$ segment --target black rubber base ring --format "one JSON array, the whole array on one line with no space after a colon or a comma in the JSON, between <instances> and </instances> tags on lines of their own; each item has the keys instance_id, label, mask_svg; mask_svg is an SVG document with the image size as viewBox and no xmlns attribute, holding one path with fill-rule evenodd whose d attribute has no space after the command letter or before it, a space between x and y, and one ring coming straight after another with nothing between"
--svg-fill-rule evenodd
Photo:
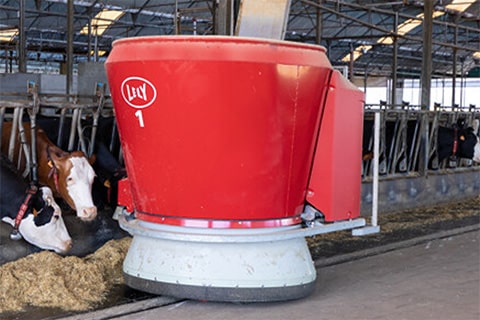
<instances>
[{"instance_id":1,"label":"black rubber base ring","mask_svg":"<svg viewBox=\"0 0 480 320\"><path fill-rule=\"evenodd\" d=\"M205 301L228 302L237 302L241 303L254 302L268 302L292 300L303 298L311 294L315 287L315 280L310 283L292 286L272 287L265 288L259 287L255 288L199 286L175 284L148 280L124 273L125 284L135 289L153 294L189 299Z\"/></svg>"}]
</instances>

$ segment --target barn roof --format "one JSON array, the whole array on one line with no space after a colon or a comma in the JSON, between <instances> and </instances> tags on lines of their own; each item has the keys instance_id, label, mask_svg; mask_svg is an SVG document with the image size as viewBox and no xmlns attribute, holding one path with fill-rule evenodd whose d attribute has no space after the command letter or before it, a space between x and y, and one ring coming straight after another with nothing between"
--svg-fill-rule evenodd
<instances>
[{"instance_id":1,"label":"barn roof","mask_svg":"<svg viewBox=\"0 0 480 320\"><path fill-rule=\"evenodd\" d=\"M285 39L308 43L319 43L327 48L329 58L334 65L352 67L357 76L364 74L386 76L392 75L393 56L396 60L398 77L419 77L422 68L423 24L424 1L412 0L390 1L368 0L291 0ZM90 53L95 50L99 61L104 60L110 51L114 40L127 37L155 35L194 34L208 35L215 34L216 9L219 1L209 0L108 0L73 0L73 45L74 63L93 59ZM15 32L22 23L19 18L23 2L24 7L25 47L28 66L41 68L47 65L63 63L66 59L68 12L68 0L0 0L0 66L5 66L18 55L20 36ZM434 0L434 16L432 30L432 56L433 76L451 76L455 69L459 75L478 69L480 58L480 35L480 0ZM117 16L98 15L107 11ZM234 7L238 9L239 1L235 0ZM396 47L392 35L397 37ZM354 56L354 62L347 61ZM9 29L14 34L8 34Z\"/></svg>"}]
</instances>

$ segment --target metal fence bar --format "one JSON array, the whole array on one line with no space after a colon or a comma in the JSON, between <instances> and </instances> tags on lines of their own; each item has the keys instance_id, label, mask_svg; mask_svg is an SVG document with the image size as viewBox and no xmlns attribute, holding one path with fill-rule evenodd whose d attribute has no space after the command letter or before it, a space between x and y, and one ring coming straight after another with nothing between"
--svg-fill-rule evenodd
<instances>
[{"instance_id":1,"label":"metal fence bar","mask_svg":"<svg viewBox=\"0 0 480 320\"><path fill-rule=\"evenodd\" d=\"M456 111L448 111L442 110L436 111L414 110L408 108L398 109L389 109L385 108L378 110L366 109L364 127L364 148L372 148L372 134L373 114L379 111L381 116L380 151L379 157L380 165L379 171L382 179L394 178L398 176L415 175L426 175L430 172L438 172L438 170L454 170L479 165L468 159L458 159L454 161L445 160L439 163L437 153L437 136L439 126L450 127L456 125L473 126L474 121L480 121L480 112L474 112L462 110ZM371 160L367 159L362 164L364 179L371 179Z\"/></svg>"},{"instance_id":2,"label":"metal fence bar","mask_svg":"<svg viewBox=\"0 0 480 320\"><path fill-rule=\"evenodd\" d=\"M436 111L419 110L411 107L392 109L385 106L379 109L366 109L364 115L364 151L373 150L373 121L375 112L379 113L380 121L380 135L378 160L380 179L393 179L397 177L414 176L424 176L435 172L460 170L479 165L470 160L460 159L453 163L446 161L439 162L437 155L437 135L439 126L450 126L464 120L466 126L472 126L475 121L480 121L480 109L469 110L459 109L454 111L440 109ZM73 104L70 96L55 96L53 102L50 96L39 95L39 116L46 118L50 117L56 120L59 127L58 132L57 144L62 148L67 148L61 143L68 142L69 152L79 146L89 157L94 153L96 143L105 143L107 148L120 163L124 161L111 102L105 97L93 96L89 98L75 99ZM3 150L8 150L8 158L12 160L13 156L15 140L19 131L19 125L25 118L24 110L32 109L32 101L27 99L13 101L4 99L0 95L0 131L3 127L4 121L14 121L11 135L8 140L3 140L8 146L0 144ZM367 159L362 161L363 175L364 181L370 180L372 176L372 161ZM113 125L98 136L99 121L109 117ZM84 125L85 119L91 122L91 131ZM68 141L61 140L64 135L68 134Z\"/></svg>"},{"instance_id":3,"label":"metal fence bar","mask_svg":"<svg viewBox=\"0 0 480 320\"><path fill-rule=\"evenodd\" d=\"M19 151L19 162L14 164L18 169L23 166L22 163L26 162L25 176L35 168L31 167L37 163L30 160L36 155L32 153L30 144L26 142L25 131L22 123L29 120L33 127L39 127L37 113L43 120L48 119L57 120L58 127L56 133L57 138L56 142L59 147L63 149L67 148L63 143L68 142L68 152L74 150L78 144L83 152L89 156L94 148L95 139L97 134L96 129L101 112L105 109L105 113L113 116L113 111L110 112L111 104L104 109L107 100L102 96L100 100L98 96L82 96L82 100L77 99L69 99L72 97L65 95L34 95L30 94L30 96L21 95L21 100L16 96L10 96L0 95L0 132L3 133L4 127L4 122L8 121L12 123L11 131L7 139L0 143L0 147L6 154L8 159L12 161L14 157L15 145L19 138L21 145ZM82 122L86 120L90 121L93 117L93 129L89 135L84 135L84 127ZM53 129L48 126L45 130L51 131ZM68 136L68 141L64 141L66 133ZM23 98L29 98L33 97L35 101ZM35 141L35 135L32 140ZM75 101L70 103L69 100Z\"/></svg>"}]
</instances>

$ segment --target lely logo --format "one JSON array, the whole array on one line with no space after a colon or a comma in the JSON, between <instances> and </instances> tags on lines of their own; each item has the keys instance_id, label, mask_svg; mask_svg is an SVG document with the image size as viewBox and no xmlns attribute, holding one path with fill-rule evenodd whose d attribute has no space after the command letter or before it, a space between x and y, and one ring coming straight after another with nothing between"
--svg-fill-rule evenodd
<instances>
[{"instance_id":1,"label":"lely logo","mask_svg":"<svg viewBox=\"0 0 480 320\"><path fill-rule=\"evenodd\" d=\"M121 88L122 96L125 102L129 105L134 108L141 109L149 107L155 100L157 95L156 89L153 84L149 81L145 79L140 77L133 76L125 79L122 83Z\"/></svg>"}]
</instances>

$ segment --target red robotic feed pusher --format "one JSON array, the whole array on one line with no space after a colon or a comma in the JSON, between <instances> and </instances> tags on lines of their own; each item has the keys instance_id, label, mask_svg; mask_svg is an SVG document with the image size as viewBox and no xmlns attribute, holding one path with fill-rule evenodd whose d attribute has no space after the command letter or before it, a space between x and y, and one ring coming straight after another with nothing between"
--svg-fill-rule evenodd
<instances>
[{"instance_id":1,"label":"red robotic feed pusher","mask_svg":"<svg viewBox=\"0 0 480 320\"><path fill-rule=\"evenodd\" d=\"M119 185L119 203L135 214L135 219L120 217L120 225L134 236L124 264L125 280L130 286L150 292L199 299L229 301L273 301L299 298L311 292L316 276L304 236L365 225L364 219L358 219L360 203L360 168L363 113L363 94L331 68L323 47L280 41L234 37L172 36L131 38L115 41L106 66L128 177ZM315 223L318 215L326 222L341 221L334 226ZM304 218L312 228L302 228Z\"/></svg>"}]
</instances>

